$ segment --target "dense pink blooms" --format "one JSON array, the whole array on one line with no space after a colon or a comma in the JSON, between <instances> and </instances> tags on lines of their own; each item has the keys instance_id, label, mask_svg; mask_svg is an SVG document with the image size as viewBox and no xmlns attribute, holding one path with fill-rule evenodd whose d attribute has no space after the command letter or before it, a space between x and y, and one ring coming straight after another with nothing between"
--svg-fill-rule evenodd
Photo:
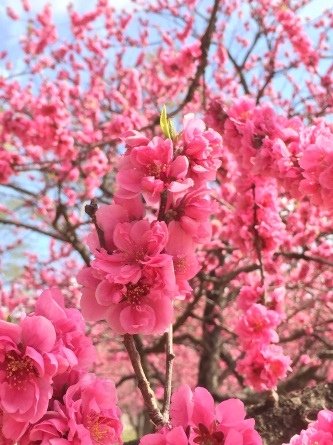
<instances>
[{"instance_id":1,"label":"dense pink blooms","mask_svg":"<svg viewBox=\"0 0 333 445\"><path fill-rule=\"evenodd\" d=\"M237 304L238 308L244 311L244 312L252 306L252 304L256 303L263 297L264 291L262 287L258 285L254 287L255 286L251 286L247 285L242 287L237 297Z\"/></svg>"},{"instance_id":2,"label":"dense pink blooms","mask_svg":"<svg viewBox=\"0 0 333 445\"><path fill-rule=\"evenodd\" d=\"M246 399L251 390L263 391L278 387L293 362L294 385L310 385L333 378L331 358L333 285L332 264L333 154L331 36L333 11L306 20L310 0L201 1L187 0L132 1L134 8L122 8L122 1L94 0L78 10L69 5L67 24L61 0L38 10L38 2L3 0L2 12L15 22L10 30L24 29L19 42L3 39L8 48L0 52L0 226L14 231L0 245L1 267L10 275L0 282L0 314L3 321L0 345L0 443L76 444L118 442L121 428L112 384L105 384L86 374L90 367L103 375L111 371L119 385L121 401L135 420L143 400L132 395L136 383L119 334L145 334L134 338L158 401L162 400L165 362L162 333L176 321L173 383L202 381L217 395L239 394ZM172 416L156 433L145 437L142 442L154 444L251 444L260 442L236 398L215 407L211 397L201 387L192 393L188 388L174 394ZM326 414L293 442L332 443L330 414ZM81 309L86 320L98 321L88 326L92 340L86 338L83 318L75 307L82 290ZM158 128L158 114L164 103L174 120L174 129L162 113L162 126ZM33 289L46 288L30 316L22 313L34 304ZM23 235L30 230L46 239L35 243ZM97 361L92 341L99 346ZM23 271L17 276L16 259ZM204 372L212 363L215 373ZM75 280L84 260L86 266ZM47 253L45 241L51 239ZM195 117L206 114L206 120Z\"/></svg>"},{"instance_id":3,"label":"dense pink blooms","mask_svg":"<svg viewBox=\"0 0 333 445\"><path fill-rule=\"evenodd\" d=\"M170 50L161 51L160 56L164 73L168 76L182 76L188 76L193 72L194 64L199 58L201 54L201 47L200 42L197 40L192 43L193 44L188 44L182 47L182 49L178 52ZM166 36L165 37L166 40L170 40ZM171 40L169 43L171 44Z\"/></svg>"},{"instance_id":4,"label":"dense pink blooms","mask_svg":"<svg viewBox=\"0 0 333 445\"><path fill-rule=\"evenodd\" d=\"M312 444L325 445L333 445L333 412L327 409L319 411L316 422L311 422L306 430L302 430L300 434L292 437L289 443L283 445L308 445Z\"/></svg>"},{"instance_id":5,"label":"dense pink blooms","mask_svg":"<svg viewBox=\"0 0 333 445\"><path fill-rule=\"evenodd\" d=\"M185 120L183 134L166 138L156 137L150 140L135 130L124 135L127 150L119 163L115 204L100 207L94 215L96 229L87 237L87 242L95 257L89 267L83 269L78 276L78 282L83 286L81 304L83 315L90 320L107 320L114 331L120 334L129 333L141 333L148 334L164 332L172 320L173 312L173 300L178 297L188 297L192 291L189 282L200 269L195 252L198 243L209 242L211 235L210 217L213 207L209 197L208 180L214 179L221 163L219 159L222 149L221 136L212 130L207 130L203 121L188 114ZM148 206L146 220L142 198Z\"/></svg>"},{"instance_id":6,"label":"dense pink blooms","mask_svg":"<svg viewBox=\"0 0 333 445\"><path fill-rule=\"evenodd\" d=\"M158 203L162 192L168 190L174 193L179 193L183 195L186 190L193 185L193 181L187 177L189 162L186 156L173 156L173 145L171 140L156 137L146 145L130 146L129 153L125 155L120 164L117 179L119 185L118 196L126 198L136 196L141 193L149 203Z\"/></svg>"},{"instance_id":7,"label":"dense pink blooms","mask_svg":"<svg viewBox=\"0 0 333 445\"><path fill-rule=\"evenodd\" d=\"M174 443L195 445L193 444L199 444L203 445L209 443L215 445L223 444L228 445L261 445L262 441L259 435L254 429L254 419L245 419L246 414L243 403L237 399L230 399L223 402L215 407L213 398L205 388L198 387L192 392L188 386L184 385L174 392L171 403L171 420L172 430L169 432L165 429L157 433L143 437L140 442L141 445L168 445ZM177 440L177 442L170 442L171 433ZM184 430L188 438L186 442L184 432ZM182 427L183 431L179 428Z\"/></svg>"},{"instance_id":8,"label":"dense pink blooms","mask_svg":"<svg viewBox=\"0 0 333 445\"><path fill-rule=\"evenodd\" d=\"M85 325L79 310L72 308L65 308L64 297L58 288L51 288L43 292L36 304L35 312L22 318L18 324L0 321L0 423L1 427L0 444L11 445L18 440L18 445L27 445L33 443L45 445L52 443L57 444L93 445L121 443L120 435L122 430L114 383L99 379L93 374L86 374L87 368L91 366L95 358L95 350L90 339L85 336Z\"/></svg>"},{"instance_id":9,"label":"dense pink blooms","mask_svg":"<svg viewBox=\"0 0 333 445\"><path fill-rule=\"evenodd\" d=\"M217 171L221 164L222 146L222 139L219 133L211 129L207 130L204 122L196 117L192 114L188 114L184 118L183 144L184 144L183 152L187 157L189 161L190 175L199 184L203 181L211 180L215 179Z\"/></svg>"},{"instance_id":10,"label":"dense pink blooms","mask_svg":"<svg viewBox=\"0 0 333 445\"><path fill-rule=\"evenodd\" d=\"M58 362L58 373L66 371L69 369L79 370L86 370L92 366L96 355L91 339L86 336L85 331L86 330L85 323L81 314L76 308L65 308L64 297L60 290L56 288L51 288L43 292L37 301L35 308L35 314L44 316L51 321L55 329L56 335L56 341L53 350Z\"/></svg>"},{"instance_id":11,"label":"dense pink blooms","mask_svg":"<svg viewBox=\"0 0 333 445\"><path fill-rule=\"evenodd\" d=\"M7 183L11 175L14 173L13 166L17 164L19 160L19 158L17 154L10 153L10 152L0 147L0 183Z\"/></svg>"},{"instance_id":12,"label":"dense pink blooms","mask_svg":"<svg viewBox=\"0 0 333 445\"><path fill-rule=\"evenodd\" d=\"M81 306L83 314L88 320L97 320L106 319L112 328L118 333L143 333L147 334L154 333L160 333L164 331L172 320L173 311L172 302L168 290L165 286L166 282L163 278L163 269L158 265L155 267L146 267L138 281L125 284L115 283L111 283L106 279L100 280L96 271L92 268L86 268L81 271L78 276L79 283L83 285L82 294ZM171 256L169 266L173 268Z\"/></svg>"},{"instance_id":13,"label":"dense pink blooms","mask_svg":"<svg viewBox=\"0 0 333 445\"><path fill-rule=\"evenodd\" d=\"M118 223L113 232L113 240L114 250L109 254L104 250L96 251L96 258L93 262L91 268L82 269L78 277L79 283L83 285L83 295L81 304L84 315L90 319L106 319L117 333L144 333L163 332L171 321L172 313L172 300L176 295L177 290L172 256L162 252L168 241L168 231L165 223L156 221L150 224L146 219L131 223Z\"/></svg>"},{"instance_id":14,"label":"dense pink blooms","mask_svg":"<svg viewBox=\"0 0 333 445\"><path fill-rule=\"evenodd\" d=\"M303 178L300 183L300 191L306 196L310 197L313 203L325 208L333 208L333 133L326 130L317 136L313 142L307 145L300 159L299 163L302 169L302 174Z\"/></svg>"},{"instance_id":15,"label":"dense pink blooms","mask_svg":"<svg viewBox=\"0 0 333 445\"><path fill-rule=\"evenodd\" d=\"M21 321L20 325L0 321L0 406L6 414L3 419L3 429L6 437L14 440L18 438L28 423L38 421L46 412L52 393L52 378L57 371L57 361L51 352L54 346L56 338L55 330L51 322L42 316L29 316Z\"/></svg>"},{"instance_id":16,"label":"dense pink blooms","mask_svg":"<svg viewBox=\"0 0 333 445\"><path fill-rule=\"evenodd\" d=\"M239 336L241 342L247 345L251 345L256 343L263 344L267 344L271 342L278 342L278 336L275 330L280 320L279 316L275 311L269 310L264 306L260 304L253 304L244 314L237 326L236 330Z\"/></svg>"},{"instance_id":17,"label":"dense pink blooms","mask_svg":"<svg viewBox=\"0 0 333 445\"><path fill-rule=\"evenodd\" d=\"M317 65L319 57L317 51L313 48L310 40L308 36L302 26L300 17L295 14L295 12L283 5L276 12L276 17L278 22L282 25L284 32L286 32L294 49L299 55L303 63L306 65L314 66Z\"/></svg>"},{"instance_id":18,"label":"dense pink blooms","mask_svg":"<svg viewBox=\"0 0 333 445\"><path fill-rule=\"evenodd\" d=\"M267 345L269 346L264 346L259 349L255 348L247 350L244 358L238 361L237 370L244 376L246 384L249 385L258 391L262 391L276 388L278 381L286 377L287 372L291 370L290 366L291 362L290 358L282 353L283 351L281 347L273 345Z\"/></svg>"},{"instance_id":19,"label":"dense pink blooms","mask_svg":"<svg viewBox=\"0 0 333 445\"><path fill-rule=\"evenodd\" d=\"M89 445L111 445L121 443L121 438L122 426L120 420L120 411L117 405L117 401L116 392L114 384L110 381L99 379L94 374L86 374L74 385L70 387L64 397L64 408L67 414L69 427L68 438L71 444L76 442Z\"/></svg>"},{"instance_id":20,"label":"dense pink blooms","mask_svg":"<svg viewBox=\"0 0 333 445\"><path fill-rule=\"evenodd\" d=\"M164 428L157 433L151 434L146 435L142 437L140 441L140 445L188 445L189 443L188 438L182 426L178 426L173 428L169 430L168 428Z\"/></svg>"},{"instance_id":21,"label":"dense pink blooms","mask_svg":"<svg viewBox=\"0 0 333 445\"><path fill-rule=\"evenodd\" d=\"M61 402L56 400L52 411L48 411L45 416L29 428L20 441L20 445L27 445L33 442L43 445L51 444L74 445L117 445L122 443L121 438L122 426L120 420L120 411L117 405L117 399L114 386L112 382L101 379L92 374L84 374L76 383L68 387L67 391Z\"/></svg>"},{"instance_id":22,"label":"dense pink blooms","mask_svg":"<svg viewBox=\"0 0 333 445\"><path fill-rule=\"evenodd\" d=\"M183 231L191 236L194 242L201 243L209 241L211 237L211 226L209 218L213 210L213 206L212 203L208 197L208 192L206 188L202 187L193 189L183 197L176 195L172 195L168 197L165 214L165 218L169 224L169 228L175 226L179 226Z\"/></svg>"},{"instance_id":23,"label":"dense pink blooms","mask_svg":"<svg viewBox=\"0 0 333 445\"><path fill-rule=\"evenodd\" d=\"M37 422L28 429L20 441L20 445L28 445L32 443L37 443L41 445L54 444L68 445L72 443L76 445L78 443L67 440L68 431L69 431L68 419L61 404L55 401L55 411L49 411Z\"/></svg>"}]
</instances>

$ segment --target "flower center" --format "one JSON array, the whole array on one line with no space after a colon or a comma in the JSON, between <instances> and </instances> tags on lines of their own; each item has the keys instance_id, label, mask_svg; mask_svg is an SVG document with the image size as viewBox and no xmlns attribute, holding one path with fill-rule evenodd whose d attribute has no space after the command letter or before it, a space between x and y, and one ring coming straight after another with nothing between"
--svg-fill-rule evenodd
<instances>
[{"instance_id":1,"label":"flower center","mask_svg":"<svg viewBox=\"0 0 333 445\"><path fill-rule=\"evenodd\" d=\"M25 383L35 377L38 377L38 372L34 365L33 360L29 357L23 357L16 352L12 351L6 354L4 365L5 369L6 379L9 385L17 389L23 389Z\"/></svg>"},{"instance_id":2,"label":"flower center","mask_svg":"<svg viewBox=\"0 0 333 445\"><path fill-rule=\"evenodd\" d=\"M155 162L154 162L147 167L147 172L148 176L153 176L156 178L161 179L162 174L164 177L165 175L166 169L166 165Z\"/></svg>"},{"instance_id":3,"label":"flower center","mask_svg":"<svg viewBox=\"0 0 333 445\"><path fill-rule=\"evenodd\" d=\"M223 445L224 443L224 436L223 432L215 431L216 425L212 425L213 432L204 425L200 423L197 428L194 429L194 434L195 432L196 436L193 440L194 443L202 445Z\"/></svg>"},{"instance_id":4,"label":"flower center","mask_svg":"<svg viewBox=\"0 0 333 445\"><path fill-rule=\"evenodd\" d=\"M130 283L126 285L126 289L125 300L129 302L129 303L133 305L137 305L141 303L142 298L146 296L149 292L149 288L150 289L148 285L141 282L141 279L137 284Z\"/></svg>"},{"instance_id":5,"label":"flower center","mask_svg":"<svg viewBox=\"0 0 333 445\"><path fill-rule=\"evenodd\" d=\"M88 416L87 427L90 433L92 439L94 443L99 444L109 443L112 438L110 434L110 430L112 427L112 420L108 418L99 415L99 414L92 411Z\"/></svg>"},{"instance_id":6,"label":"flower center","mask_svg":"<svg viewBox=\"0 0 333 445\"><path fill-rule=\"evenodd\" d=\"M176 258L175 256L173 260L175 272L178 273L183 273L187 272L188 267L187 263L186 258L181 256L177 256Z\"/></svg>"}]
</instances>

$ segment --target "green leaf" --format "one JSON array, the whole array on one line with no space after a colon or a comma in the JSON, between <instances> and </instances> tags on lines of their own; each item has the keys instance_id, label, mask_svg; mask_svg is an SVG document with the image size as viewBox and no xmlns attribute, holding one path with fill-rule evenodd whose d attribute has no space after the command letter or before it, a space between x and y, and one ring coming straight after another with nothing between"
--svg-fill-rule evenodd
<instances>
[{"instance_id":1,"label":"green leaf","mask_svg":"<svg viewBox=\"0 0 333 445\"><path fill-rule=\"evenodd\" d=\"M177 136L173 123L169 117L168 118L166 107L167 106L163 105L160 116L160 126L164 135L168 138L172 140L174 140Z\"/></svg>"}]
</instances>

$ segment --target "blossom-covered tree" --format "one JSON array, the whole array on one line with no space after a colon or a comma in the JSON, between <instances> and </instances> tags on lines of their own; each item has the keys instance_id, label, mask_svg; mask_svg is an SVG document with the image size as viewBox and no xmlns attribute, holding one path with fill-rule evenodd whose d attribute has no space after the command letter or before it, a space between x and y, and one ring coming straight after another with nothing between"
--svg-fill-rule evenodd
<instances>
[{"instance_id":1,"label":"blossom-covered tree","mask_svg":"<svg viewBox=\"0 0 333 445\"><path fill-rule=\"evenodd\" d=\"M2 259L0 322L0 444L122 444L121 407L124 425L133 424L142 445L218 444L235 445L333 443L332 405L333 203L333 46L333 8L318 12L321 1L138 0L123 10L107 0L96 0L84 11L68 5L65 23L59 23L48 4L36 12L34 1L21 0L20 6L5 6L8 23L19 23L22 35L16 48L1 50L0 168Z\"/></svg>"}]
</instances>

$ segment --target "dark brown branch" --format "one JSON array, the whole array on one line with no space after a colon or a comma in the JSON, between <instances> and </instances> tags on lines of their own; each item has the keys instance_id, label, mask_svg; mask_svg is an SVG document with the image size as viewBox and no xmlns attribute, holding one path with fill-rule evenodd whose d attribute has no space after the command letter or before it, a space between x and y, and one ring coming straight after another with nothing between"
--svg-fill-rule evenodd
<instances>
[{"instance_id":1,"label":"dark brown branch","mask_svg":"<svg viewBox=\"0 0 333 445\"><path fill-rule=\"evenodd\" d=\"M213 32L214 32L217 18L217 15L220 3L220 0L215 0L207 27L204 33L201 38L201 48L202 54L201 59L194 77L186 95L183 101L170 115L173 116L183 109L185 105L191 101L198 86L200 81L201 76L204 75L205 70L208 62L208 55L211 43Z\"/></svg>"},{"instance_id":2,"label":"dark brown branch","mask_svg":"<svg viewBox=\"0 0 333 445\"><path fill-rule=\"evenodd\" d=\"M43 235L63 241L68 241L65 237L65 236L58 234L55 232L49 232L45 230L35 226L28 224L16 221L9 221L5 219L1 218L0 219L0 224L8 225L12 225L17 227L27 229L38 233Z\"/></svg>"},{"instance_id":3,"label":"dark brown branch","mask_svg":"<svg viewBox=\"0 0 333 445\"><path fill-rule=\"evenodd\" d=\"M193 98L194 94L198 87L200 83L200 78L204 75L208 62L208 55L212 40L212 36L216 26L217 15L221 0L215 0L206 30L205 31L201 38L201 49L202 55L195 74L190 84L186 95L179 106L174 110L167 114L172 117L178 114ZM151 128L159 124L159 117L158 115L151 125L148 126L141 129L141 131L146 129Z\"/></svg>"},{"instance_id":4,"label":"dark brown branch","mask_svg":"<svg viewBox=\"0 0 333 445\"><path fill-rule=\"evenodd\" d=\"M274 255L279 256L283 256L287 258L294 259L302 259L308 261L312 261L317 262L321 264L326 265L333 267L333 262L320 257L308 255L303 253L285 252L278 252Z\"/></svg>"},{"instance_id":5,"label":"dark brown branch","mask_svg":"<svg viewBox=\"0 0 333 445\"><path fill-rule=\"evenodd\" d=\"M249 57L256 45L258 41L262 34L262 30L258 30L251 45L246 53L240 66L238 67L242 70L244 67Z\"/></svg>"},{"instance_id":6,"label":"dark brown branch","mask_svg":"<svg viewBox=\"0 0 333 445\"><path fill-rule=\"evenodd\" d=\"M122 384L129 380L136 379L136 375L134 374L128 374L130 375L123 376L116 384L116 388L120 387Z\"/></svg>"},{"instance_id":7,"label":"dark brown branch","mask_svg":"<svg viewBox=\"0 0 333 445\"><path fill-rule=\"evenodd\" d=\"M35 198L37 197L37 194L34 193L19 186L14 184L1 184L1 186L9 188L17 192L25 194Z\"/></svg>"},{"instance_id":8,"label":"dark brown branch","mask_svg":"<svg viewBox=\"0 0 333 445\"><path fill-rule=\"evenodd\" d=\"M96 213L98 209L97 201L93 199L89 204L85 206L85 211L87 214L91 219L95 227L98 237L100 245L102 248L106 249L106 245L105 238L103 230L99 227L97 222Z\"/></svg>"},{"instance_id":9,"label":"dark brown branch","mask_svg":"<svg viewBox=\"0 0 333 445\"><path fill-rule=\"evenodd\" d=\"M239 65L229 50L227 50L227 52L228 56L238 75L245 94L250 94L250 91L246 80L243 72L243 68Z\"/></svg>"}]
</instances>

